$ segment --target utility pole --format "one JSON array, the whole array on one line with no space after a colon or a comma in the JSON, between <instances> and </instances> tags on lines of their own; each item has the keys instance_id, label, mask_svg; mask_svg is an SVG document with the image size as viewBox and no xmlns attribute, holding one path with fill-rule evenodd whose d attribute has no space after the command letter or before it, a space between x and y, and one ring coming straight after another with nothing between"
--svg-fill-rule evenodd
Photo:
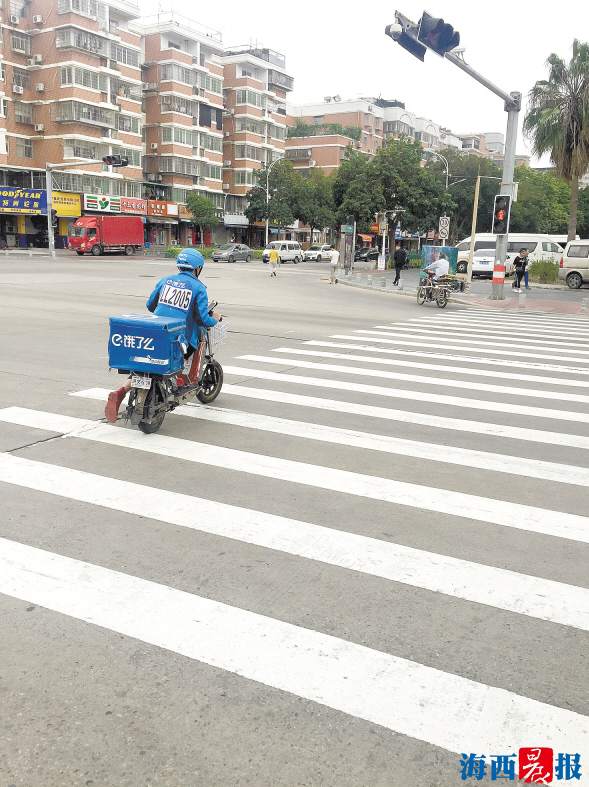
<instances>
[{"instance_id":1,"label":"utility pole","mask_svg":"<svg viewBox=\"0 0 589 787\"><path fill-rule=\"evenodd\" d=\"M107 155L100 159L75 161L55 164L51 163L46 164L47 221L48 243L49 256L55 260L55 242L52 210L53 212L53 202L52 198L53 184L52 173L56 170L62 170L67 169L78 164L90 165L99 164L106 164L113 167L126 167L128 164L128 159L117 155Z\"/></svg>"},{"instance_id":2,"label":"utility pole","mask_svg":"<svg viewBox=\"0 0 589 787\"><path fill-rule=\"evenodd\" d=\"M448 60L504 101L504 108L507 113L507 126L501 190L502 194L512 198L514 194L513 174L514 175L518 117L521 109L521 93L517 92L507 93L475 70L456 53L451 51L460 44L460 35L453 27L440 18L436 18L424 11L419 23L415 23L398 11L394 13L396 22L385 27L385 33L414 56L423 61L428 48ZM497 236L491 298L495 300L504 300L505 265L508 242L508 231Z\"/></svg>"},{"instance_id":3,"label":"utility pole","mask_svg":"<svg viewBox=\"0 0 589 787\"><path fill-rule=\"evenodd\" d=\"M270 173L272 168L277 162L283 159L276 159L267 166L266 175L266 209L265 232L265 247L267 247L269 242L269 196L270 198L269 189L269 181Z\"/></svg>"}]
</instances>

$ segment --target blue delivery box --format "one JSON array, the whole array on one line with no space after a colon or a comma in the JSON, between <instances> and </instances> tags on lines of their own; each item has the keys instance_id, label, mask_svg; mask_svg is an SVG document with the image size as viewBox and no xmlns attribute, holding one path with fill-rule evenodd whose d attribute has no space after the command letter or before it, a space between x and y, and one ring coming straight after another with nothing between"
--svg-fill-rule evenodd
<instances>
[{"instance_id":1,"label":"blue delivery box","mask_svg":"<svg viewBox=\"0 0 589 787\"><path fill-rule=\"evenodd\" d=\"M173 374L183 369L184 360L181 343L185 342L184 334L186 322L181 318L141 314L141 315L128 314L109 318L110 327L108 351L110 368L121 370L162 375Z\"/></svg>"}]
</instances>

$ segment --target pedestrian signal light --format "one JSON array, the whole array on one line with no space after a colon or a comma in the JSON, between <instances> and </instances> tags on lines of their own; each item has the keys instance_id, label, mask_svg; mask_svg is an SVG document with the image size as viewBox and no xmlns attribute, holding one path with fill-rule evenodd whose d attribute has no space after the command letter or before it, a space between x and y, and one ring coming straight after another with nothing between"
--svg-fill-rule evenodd
<instances>
[{"instance_id":1,"label":"pedestrian signal light","mask_svg":"<svg viewBox=\"0 0 589 787\"><path fill-rule=\"evenodd\" d=\"M509 229L510 212L511 202L511 197L507 195L496 195L494 203L493 220L492 233L498 235L507 234Z\"/></svg>"},{"instance_id":2,"label":"pedestrian signal light","mask_svg":"<svg viewBox=\"0 0 589 787\"><path fill-rule=\"evenodd\" d=\"M460 42L460 34L451 25L447 23L441 18L437 18L432 16L425 11L419 24L418 41L442 56L458 46Z\"/></svg>"}]
</instances>

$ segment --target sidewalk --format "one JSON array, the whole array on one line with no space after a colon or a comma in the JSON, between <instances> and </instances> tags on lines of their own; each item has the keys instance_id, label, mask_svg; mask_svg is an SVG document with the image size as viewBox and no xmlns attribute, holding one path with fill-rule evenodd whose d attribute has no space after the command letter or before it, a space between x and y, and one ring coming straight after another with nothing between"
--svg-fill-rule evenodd
<instances>
[{"instance_id":1,"label":"sidewalk","mask_svg":"<svg viewBox=\"0 0 589 787\"><path fill-rule=\"evenodd\" d=\"M450 303L467 307L483 308L492 311L538 311L551 313L576 314L589 317L589 289L573 291L563 285L533 284L529 292L515 293L511 286L511 282L505 282L505 299L501 301L491 300L485 289L490 293L490 281L486 289L483 282L478 282L468 292L452 294ZM342 271L338 278L338 284L376 291L397 297L416 297L417 285L419 277L419 269L409 269L402 272L400 283L398 287L393 286L395 270L377 271L365 270L354 272L346 277Z\"/></svg>"}]
</instances>

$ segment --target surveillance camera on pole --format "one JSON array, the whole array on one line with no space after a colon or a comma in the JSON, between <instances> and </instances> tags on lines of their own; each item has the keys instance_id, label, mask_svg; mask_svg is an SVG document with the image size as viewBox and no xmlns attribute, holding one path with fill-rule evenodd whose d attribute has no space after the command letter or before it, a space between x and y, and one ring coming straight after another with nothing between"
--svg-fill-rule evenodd
<instances>
[{"instance_id":1,"label":"surveillance camera on pole","mask_svg":"<svg viewBox=\"0 0 589 787\"><path fill-rule=\"evenodd\" d=\"M462 57L462 51L456 51L460 43L460 34L445 20L424 12L418 24L397 11L395 11L395 22L385 27L385 34L420 60L424 62L425 52L429 49L450 61L504 101L504 108L508 115L501 189L501 197L504 201L499 208L495 204L494 227L498 209L501 221L497 222L502 232L497 232L497 239L491 299L504 300L504 284L503 279L507 249L510 205L515 193L515 186L513 182L518 119L521 108L521 93L515 92L507 93L472 68Z\"/></svg>"}]
</instances>

